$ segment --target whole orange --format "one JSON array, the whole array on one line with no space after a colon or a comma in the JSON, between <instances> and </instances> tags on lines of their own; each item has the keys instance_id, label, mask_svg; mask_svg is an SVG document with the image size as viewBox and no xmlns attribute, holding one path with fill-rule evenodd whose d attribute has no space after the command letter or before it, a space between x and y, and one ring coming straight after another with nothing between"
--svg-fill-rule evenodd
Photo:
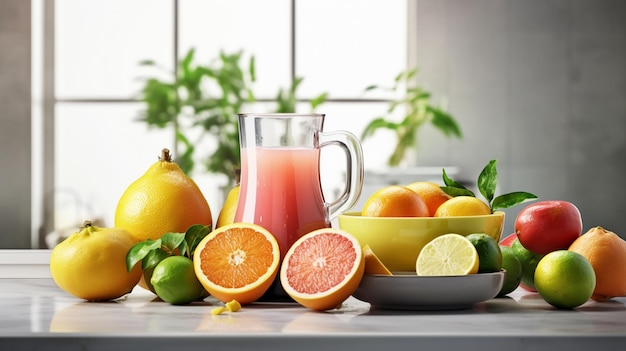
<instances>
[{"instance_id":1,"label":"whole orange","mask_svg":"<svg viewBox=\"0 0 626 351\"><path fill-rule=\"evenodd\" d=\"M429 217L429 210L423 199L414 191L406 187L398 185L391 185L382 188L373 193L367 200L364 205L362 211L362 216L389 217Z\"/></svg>"},{"instance_id":2,"label":"whole orange","mask_svg":"<svg viewBox=\"0 0 626 351\"><path fill-rule=\"evenodd\" d=\"M437 183L425 181L418 181L420 182L415 182L408 185L406 187L416 192L423 199L427 206L429 210L429 214L432 218L440 205L451 198L451 196L444 192Z\"/></svg>"},{"instance_id":3,"label":"whole orange","mask_svg":"<svg viewBox=\"0 0 626 351\"><path fill-rule=\"evenodd\" d=\"M164 234L170 232L183 233L191 226L198 223L212 227L212 217L210 208L202 192L193 180L184 173L172 159L168 149L163 149L160 159L148 168L145 174L133 182L122 195L118 203L115 214L115 227L124 228L140 241L159 238Z\"/></svg>"},{"instance_id":4,"label":"whole orange","mask_svg":"<svg viewBox=\"0 0 626 351\"><path fill-rule=\"evenodd\" d=\"M601 227L596 227L589 230L578 238L570 245L569 250L580 254L586 258L591 263L596 275L596 286L591 299L597 301L605 301L613 297L619 297L626 296L626 242L616 234Z\"/></svg>"}]
</instances>

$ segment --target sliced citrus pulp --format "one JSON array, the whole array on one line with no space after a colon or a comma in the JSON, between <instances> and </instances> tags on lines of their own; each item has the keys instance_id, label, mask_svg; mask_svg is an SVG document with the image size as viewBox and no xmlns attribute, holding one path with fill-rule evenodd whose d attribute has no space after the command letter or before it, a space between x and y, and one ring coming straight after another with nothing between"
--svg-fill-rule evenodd
<instances>
[{"instance_id":1,"label":"sliced citrus pulp","mask_svg":"<svg viewBox=\"0 0 626 351\"><path fill-rule=\"evenodd\" d=\"M364 257L364 263L365 265L364 270L364 274L378 274L391 276L393 274L389 270L375 254L369 246L370 245L365 245L362 249Z\"/></svg>"},{"instance_id":2,"label":"sliced citrus pulp","mask_svg":"<svg viewBox=\"0 0 626 351\"><path fill-rule=\"evenodd\" d=\"M272 234L261 226L247 223L232 223L213 230L198 245L194 254L194 266L197 277L204 287L212 296L225 303L232 300L236 300L243 305L251 303L260 298L271 285L278 272L280 257L278 243Z\"/></svg>"},{"instance_id":3,"label":"sliced citrus pulp","mask_svg":"<svg viewBox=\"0 0 626 351\"><path fill-rule=\"evenodd\" d=\"M476 249L469 239L459 234L449 233L437 237L426 244L419 253L416 262L416 271L417 275L426 276L446 276L474 274L478 272L479 264L479 257Z\"/></svg>"},{"instance_id":4,"label":"sliced citrus pulp","mask_svg":"<svg viewBox=\"0 0 626 351\"><path fill-rule=\"evenodd\" d=\"M325 228L313 231L301 237L293 244L284 257L280 273L280 281L285 292L298 303L313 310L327 310L335 308L356 291L364 273L364 256L359 242L350 234L339 229Z\"/></svg>"}]
</instances>

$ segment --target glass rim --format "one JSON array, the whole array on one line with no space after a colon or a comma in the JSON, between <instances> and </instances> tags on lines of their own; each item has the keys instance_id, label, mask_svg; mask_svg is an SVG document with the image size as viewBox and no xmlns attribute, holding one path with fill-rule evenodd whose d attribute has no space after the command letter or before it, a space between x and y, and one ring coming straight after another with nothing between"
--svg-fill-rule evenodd
<instances>
[{"instance_id":1,"label":"glass rim","mask_svg":"<svg viewBox=\"0 0 626 351\"><path fill-rule=\"evenodd\" d=\"M321 117L325 117L325 113L238 113L239 118L240 117L279 117L277 118L284 117L315 117L319 118Z\"/></svg>"}]
</instances>

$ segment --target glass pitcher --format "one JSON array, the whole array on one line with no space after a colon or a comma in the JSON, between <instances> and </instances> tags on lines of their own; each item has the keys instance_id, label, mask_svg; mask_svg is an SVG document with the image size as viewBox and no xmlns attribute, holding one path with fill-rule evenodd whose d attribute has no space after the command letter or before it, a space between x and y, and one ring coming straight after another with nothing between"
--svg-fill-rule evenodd
<instances>
[{"instance_id":1,"label":"glass pitcher","mask_svg":"<svg viewBox=\"0 0 626 351\"><path fill-rule=\"evenodd\" d=\"M278 242L282 259L293 243L301 236L316 229L330 227L333 218L355 205L361 193L363 177L363 161L362 150L359 140L352 134L346 131L322 132L325 114L250 114L244 113L238 115L241 153L241 177L240 194L234 222L255 223L265 228L275 236ZM320 178L320 154L322 147L336 145L346 153L346 184L340 196L332 202L326 202L322 189ZM278 281L265 296L286 296Z\"/></svg>"}]
</instances>

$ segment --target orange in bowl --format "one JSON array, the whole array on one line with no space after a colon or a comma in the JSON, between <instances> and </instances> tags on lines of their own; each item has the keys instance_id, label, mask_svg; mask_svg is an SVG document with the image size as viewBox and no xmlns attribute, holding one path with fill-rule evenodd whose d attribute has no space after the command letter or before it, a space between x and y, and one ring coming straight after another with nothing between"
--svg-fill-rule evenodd
<instances>
[{"instance_id":1,"label":"orange in bowl","mask_svg":"<svg viewBox=\"0 0 626 351\"><path fill-rule=\"evenodd\" d=\"M390 185L379 189L370 196L365 203L361 212L363 216L386 217L429 217L429 210L427 205L420 195L414 191L406 187L398 185Z\"/></svg>"},{"instance_id":2,"label":"orange in bowl","mask_svg":"<svg viewBox=\"0 0 626 351\"><path fill-rule=\"evenodd\" d=\"M418 254L423 247L433 239L444 234L453 233L460 234L465 236L474 233L485 233L499 242L504 225L505 213L497 211L493 214L470 216L436 217L383 217L363 216L358 212L350 212L342 214L338 217L338 224L341 229L353 235L359 242L361 246L368 245L384 265L392 272L414 272Z\"/></svg>"}]
</instances>

